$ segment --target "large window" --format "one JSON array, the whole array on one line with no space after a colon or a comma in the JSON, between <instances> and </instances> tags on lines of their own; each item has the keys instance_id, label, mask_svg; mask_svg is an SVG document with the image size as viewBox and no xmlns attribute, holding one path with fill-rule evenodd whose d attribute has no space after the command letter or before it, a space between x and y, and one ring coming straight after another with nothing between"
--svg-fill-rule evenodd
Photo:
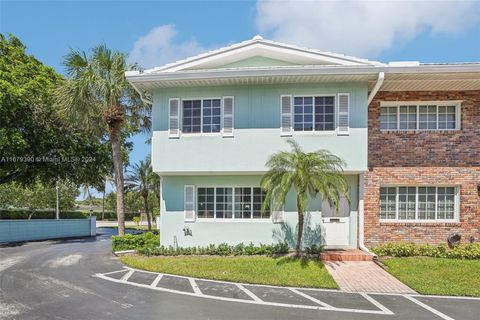
<instances>
[{"instance_id":1,"label":"large window","mask_svg":"<svg viewBox=\"0 0 480 320\"><path fill-rule=\"evenodd\" d=\"M437 104L433 103L417 104L404 104L400 103L397 105L382 105L380 113L380 128L383 130L452 130L459 129L458 121L459 119L459 107L455 104L447 103Z\"/></svg>"},{"instance_id":2,"label":"large window","mask_svg":"<svg viewBox=\"0 0 480 320\"><path fill-rule=\"evenodd\" d=\"M261 188L257 187L197 187L197 197L198 218L203 219L207 218L216 220L231 219L245 220L266 219L270 218L270 209L263 210L263 202L265 198L265 193Z\"/></svg>"},{"instance_id":3,"label":"large window","mask_svg":"<svg viewBox=\"0 0 480 320\"><path fill-rule=\"evenodd\" d=\"M203 99L201 100L183 100L182 127L183 133L216 133L220 132L221 126L221 99Z\"/></svg>"},{"instance_id":4,"label":"large window","mask_svg":"<svg viewBox=\"0 0 480 320\"><path fill-rule=\"evenodd\" d=\"M294 131L333 131L335 123L334 119L335 111L335 96L307 96L305 97L294 97L294 118L293 125Z\"/></svg>"},{"instance_id":5,"label":"large window","mask_svg":"<svg viewBox=\"0 0 480 320\"><path fill-rule=\"evenodd\" d=\"M456 187L446 187L424 186L419 187L405 186L397 187L380 187L380 219L384 220L415 221L455 220L457 217L458 200Z\"/></svg>"}]
</instances>

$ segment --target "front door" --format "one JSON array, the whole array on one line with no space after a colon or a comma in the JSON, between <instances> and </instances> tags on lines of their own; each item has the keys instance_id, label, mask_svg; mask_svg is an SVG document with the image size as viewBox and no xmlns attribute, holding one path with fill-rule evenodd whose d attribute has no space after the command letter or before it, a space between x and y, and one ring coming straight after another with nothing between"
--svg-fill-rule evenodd
<instances>
[{"instance_id":1,"label":"front door","mask_svg":"<svg viewBox=\"0 0 480 320\"><path fill-rule=\"evenodd\" d=\"M346 199L341 199L339 210L338 212L326 202L322 202L322 224L324 243L327 248L339 248L348 247L350 242L350 208Z\"/></svg>"}]
</instances>

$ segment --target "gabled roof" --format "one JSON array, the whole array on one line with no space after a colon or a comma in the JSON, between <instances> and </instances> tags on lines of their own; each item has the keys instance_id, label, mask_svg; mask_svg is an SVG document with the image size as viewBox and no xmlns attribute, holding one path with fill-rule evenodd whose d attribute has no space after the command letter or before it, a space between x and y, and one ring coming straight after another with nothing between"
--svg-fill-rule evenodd
<instances>
[{"instance_id":1,"label":"gabled roof","mask_svg":"<svg viewBox=\"0 0 480 320\"><path fill-rule=\"evenodd\" d=\"M198 70L227 68L241 61L256 57L261 57L280 62L279 66L290 65L304 66L309 65L354 66L381 66L385 65L382 63L340 54L328 52L291 45L264 39L260 36L255 36L253 39L211 51L171 63L145 71L145 73L154 73L173 72L189 70Z\"/></svg>"}]
</instances>

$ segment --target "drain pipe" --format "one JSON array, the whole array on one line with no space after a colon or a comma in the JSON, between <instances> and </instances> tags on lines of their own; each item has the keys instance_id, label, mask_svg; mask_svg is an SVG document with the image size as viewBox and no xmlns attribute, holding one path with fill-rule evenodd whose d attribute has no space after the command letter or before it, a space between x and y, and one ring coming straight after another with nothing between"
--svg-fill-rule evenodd
<instances>
[{"instance_id":1,"label":"drain pipe","mask_svg":"<svg viewBox=\"0 0 480 320\"><path fill-rule=\"evenodd\" d=\"M359 199L358 206L359 232L359 236L358 243L359 249L372 256L375 261L377 259L377 255L373 253L365 246L364 241L364 193L365 174L361 173L359 177Z\"/></svg>"},{"instance_id":2,"label":"drain pipe","mask_svg":"<svg viewBox=\"0 0 480 320\"><path fill-rule=\"evenodd\" d=\"M384 72L379 72L377 80L375 85L370 93L368 97L368 102L367 106L369 105L376 95L383 83L384 82L385 74Z\"/></svg>"}]
</instances>

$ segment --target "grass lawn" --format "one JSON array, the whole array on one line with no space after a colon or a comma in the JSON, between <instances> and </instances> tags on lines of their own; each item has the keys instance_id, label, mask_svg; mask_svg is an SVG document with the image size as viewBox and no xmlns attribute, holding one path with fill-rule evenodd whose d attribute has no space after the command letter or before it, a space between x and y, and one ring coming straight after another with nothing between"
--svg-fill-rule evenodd
<instances>
[{"instance_id":1,"label":"grass lawn","mask_svg":"<svg viewBox=\"0 0 480 320\"><path fill-rule=\"evenodd\" d=\"M242 256L230 257L208 256L183 256L169 257L163 256L149 257L134 255L130 256L124 256L120 258L122 262L132 267L150 271L209 279L257 284L262 284L302 287L335 288L339 288L320 260L311 260L282 257L277 258L262 256Z\"/></svg>"},{"instance_id":2,"label":"grass lawn","mask_svg":"<svg viewBox=\"0 0 480 320\"><path fill-rule=\"evenodd\" d=\"M382 262L388 267L387 271L418 292L423 294L442 295L480 296L480 260L468 260L437 258L420 257L410 257L406 258L393 258L383 259Z\"/></svg>"}]
</instances>

